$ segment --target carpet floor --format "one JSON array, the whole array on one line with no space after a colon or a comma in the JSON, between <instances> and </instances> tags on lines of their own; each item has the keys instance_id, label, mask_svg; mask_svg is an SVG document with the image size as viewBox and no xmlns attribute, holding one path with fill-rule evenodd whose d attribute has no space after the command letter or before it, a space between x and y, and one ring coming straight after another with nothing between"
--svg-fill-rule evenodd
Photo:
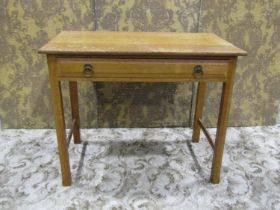
<instances>
[{"instance_id":1,"label":"carpet floor","mask_svg":"<svg viewBox=\"0 0 280 210\"><path fill-rule=\"evenodd\" d=\"M82 209L110 209L114 210L135 209L152 210L157 209L198 210L237 209L280 210L280 127L271 126L265 127L229 128L225 147L222 171L220 184L214 185L209 182L211 169L212 149L203 135L199 143L191 143L192 130L188 128L124 129L82 129L82 143L77 145L71 144L69 149L73 184L69 187L62 187L55 132L54 130L0 130L0 209L48 210L61 209L69 210ZM210 129L210 133L214 135L216 129Z\"/></svg>"}]
</instances>

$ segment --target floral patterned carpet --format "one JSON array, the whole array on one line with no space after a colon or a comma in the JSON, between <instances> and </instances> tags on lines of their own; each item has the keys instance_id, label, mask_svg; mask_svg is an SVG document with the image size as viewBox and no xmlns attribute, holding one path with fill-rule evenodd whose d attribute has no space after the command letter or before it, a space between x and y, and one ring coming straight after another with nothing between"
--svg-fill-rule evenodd
<instances>
[{"instance_id":1,"label":"floral patterned carpet","mask_svg":"<svg viewBox=\"0 0 280 210\"><path fill-rule=\"evenodd\" d=\"M0 209L37 209L65 209L69 210L80 209L174 209L178 210L193 209L237 209L259 209L280 210L280 127L272 126L267 127L229 128L227 138L223 162L223 169L220 184L214 185L209 183L212 155L212 150L203 136L199 144L190 143L192 129L186 128L138 129L96 129L82 130L82 144L77 145L71 144L69 148L73 183L71 187L62 187L55 134L54 130L0 130ZM215 134L215 129L210 129L211 134Z\"/></svg>"}]
</instances>

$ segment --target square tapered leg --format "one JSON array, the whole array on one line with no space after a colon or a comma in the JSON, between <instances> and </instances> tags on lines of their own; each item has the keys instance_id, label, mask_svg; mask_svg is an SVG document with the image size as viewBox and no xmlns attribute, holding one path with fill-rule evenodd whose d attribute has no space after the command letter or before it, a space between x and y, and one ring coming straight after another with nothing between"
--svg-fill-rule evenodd
<instances>
[{"instance_id":1,"label":"square tapered leg","mask_svg":"<svg viewBox=\"0 0 280 210\"><path fill-rule=\"evenodd\" d=\"M199 82L198 85L197 95L196 102L195 113L194 118L193 131L192 142L199 142L200 134L200 127L198 121L198 120L202 118L204 103L205 98L206 82Z\"/></svg>"},{"instance_id":2,"label":"square tapered leg","mask_svg":"<svg viewBox=\"0 0 280 210\"><path fill-rule=\"evenodd\" d=\"M78 91L77 82L75 81L70 81L69 83L70 99L71 105L72 121L75 121L74 128L73 126L73 131L74 143L77 144L81 143L80 130L80 124L79 113L78 96Z\"/></svg>"},{"instance_id":3,"label":"square tapered leg","mask_svg":"<svg viewBox=\"0 0 280 210\"><path fill-rule=\"evenodd\" d=\"M56 77L56 58L53 56L49 55L48 58L48 62L50 79L50 83L52 98L54 114L56 132L57 136L57 141L59 153L60 162L61 166L62 182L63 186L70 186L71 184L71 176L69 160L68 147L68 145L66 141L65 124L64 115L63 104L61 88L61 84L60 82Z\"/></svg>"},{"instance_id":4,"label":"square tapered leg","mask_svg":"<svg viewBox=\"0 0 280 210\"><path fill-rule=\"evenodd\" d=\"M220 181L220 174L221 170L223 153L225 141L227 126L228 121L228 117L230 109L231 100L233 85L234 76L236 65L236 59L232 59L230 62L230 67L228 73L228 77L227 81L223 83L221 100L219 114L215 144L214 149L214 153L212 165L211 176L211 182L215 184L219 183Z\"/></svg>"}]
</instances>

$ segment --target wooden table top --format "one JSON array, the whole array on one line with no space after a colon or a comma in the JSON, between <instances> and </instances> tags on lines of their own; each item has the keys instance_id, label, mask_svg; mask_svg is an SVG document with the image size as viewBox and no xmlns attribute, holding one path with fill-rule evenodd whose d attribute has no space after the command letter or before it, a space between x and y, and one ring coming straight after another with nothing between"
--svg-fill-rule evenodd
<instances>
[{"instance_id":1,"label":"wooden table top","mask_svg":"<svg viewBox=\"0 0 280 210\"><path fill-rule=\"evenodd\" d=\"M191 56L232 56L247 55L246 51L241 49L222 39L215 34L207 33L192 33L158 32L103 32L81 31L63 31L41 48L39 49L39 53L48 54L57 54L61 55L65 54L78 55L84 54L89 55L146 55Z\"/></svg>"}]
</instances>

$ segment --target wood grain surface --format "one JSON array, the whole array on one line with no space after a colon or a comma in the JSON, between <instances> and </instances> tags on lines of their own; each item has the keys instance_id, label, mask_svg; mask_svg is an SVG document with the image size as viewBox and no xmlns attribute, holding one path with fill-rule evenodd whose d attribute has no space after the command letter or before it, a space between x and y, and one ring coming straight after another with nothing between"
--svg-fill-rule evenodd
<instances>
[{"instance_id":1,"label":"wood grain surface","mask_svg":"<svg viewBox=\"0 0 280 210\"><path fill-rule=\"evenodd\" d=\"M246 55L245 51L220 38L214 34L208 33L183 33L161 32L111 32L69 31L63 31L39 50L40 53L51 54L125 54L148 55L152 54L167 55L195 55L199 56L210 55L231 56Z\"/></svg>"},{"instance_id":2,"label":"wood grain surface","mask_svg":"<svg viewBox=\"0 0 280 210\"><path fill-rule=\"evenodd\" d=\"M139 81L137 82L146 81L157 81L167 82L176 80L177 81L192 81L196 80L221 81L225 81L228 67L228 60L197 60L157 59L100 59L74 58L57 58L57 75L59 79L76 79L74 80L85 79L95 81L120 81L120 77L124 81ZM91 75L84 75L84 65L88 64L92 66L93 70ZM201 65L203 68L203 75L195 74L193 69L196 65Z\"/></svg>"}]
</instances>

